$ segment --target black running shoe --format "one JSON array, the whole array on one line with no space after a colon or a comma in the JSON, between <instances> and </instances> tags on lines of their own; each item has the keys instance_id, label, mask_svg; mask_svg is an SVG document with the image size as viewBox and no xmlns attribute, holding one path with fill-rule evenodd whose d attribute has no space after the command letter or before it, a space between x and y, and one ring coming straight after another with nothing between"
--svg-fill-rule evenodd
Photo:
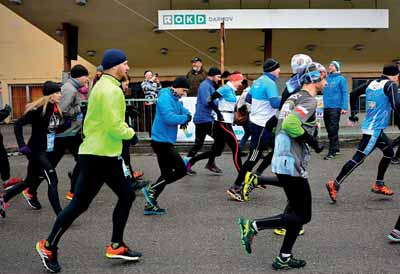
<instances>
[{"instance_id":1,"label":"black running shoe","mask_svg":"<svg viewBox=\"0 0 400 274\"><path fill-rule=\"evenodd\" d=\"M129 261L137 261L142 257L142 253L130 250L125 244L114 243L112 244L107 246L106 251L106 257L110 259L121 259Z\"/></svg>"},{"instance_id":2,"label":"black running shoe","mask_svg":"<svg viewBox=\"0 0 400 274\"><path fill-rule=\"evenodd\" d=\"M285 259L280 256L277 256L274 260L272 266L275 270L286 269L301 268L305 266L306 265L306 261L298 259L296 259L292 256L289 257Z\"/></svg>"}]
</instances>

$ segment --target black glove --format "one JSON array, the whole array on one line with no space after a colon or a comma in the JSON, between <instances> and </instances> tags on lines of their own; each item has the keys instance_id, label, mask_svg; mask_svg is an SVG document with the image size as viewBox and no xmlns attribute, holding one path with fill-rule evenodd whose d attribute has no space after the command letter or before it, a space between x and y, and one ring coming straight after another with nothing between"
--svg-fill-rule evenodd
<instances>
[{"instance_id":1,"label":"black glove","mask_svg":"<svg viewBox=\"0 0 400 274\"><path fill-rule=\"evenodd\" d=\"M133 145L133 146L137 144L139 141L139 140L136 133L135 133L131 139L129 140L129 144Z\"/></svg>"},{"instance_id":2,"label":"black glove","mask_svg":"<svg viewBox=\"0 0 400 274\"><path fill-rule=\"evenodd\" d=\"M4 108L4 110L5 110L10 114L12 110L12 109L7 103Z\"/></svg>"},{"instance_id":3,"label":"black glove","mask_svg":"<svg viewBox=\"0 0 400 274\"><path fill-rule=\"evenodd\" d=\"M247 107L245 104L241 106L241 107L237 109L237 111L245 113L249 112L247 111Z\"/></svg>"},{"instance_id":4,"label":"black glove","mask_svg":"<svg viewBox=\"0 0 400 274\"><path fill-rule=\"evenodd\" d=\"M185 124L187 125L192 119L192 118L191 114L187 114L187 120Z\"/></svg>"},{"instance_id":5,"label":"black glove","mask_svg":"<svg viewBox=\"0 0 400 274\"><path fill-rule=\"evenodd\" d=\"M311 148L313 148L316 153L319 153L323 151L324 147L323 145L319 143L318 138L315 137L311 135L306 131L304 131L304 134L296 138L295 139L299 142L307 143Z\"/></svg>"},{"instance_id":6,"label":"black glove","mask_svg":"<svg viewBox=\"0 0 400 274\"><path fill-rule=\"evenodd\" d=\"M351 113L351 114L348 119L352 122L356 123L357 121L358 123L359 119L356 115L355 113Z\"/></svg>"}]
</instances>

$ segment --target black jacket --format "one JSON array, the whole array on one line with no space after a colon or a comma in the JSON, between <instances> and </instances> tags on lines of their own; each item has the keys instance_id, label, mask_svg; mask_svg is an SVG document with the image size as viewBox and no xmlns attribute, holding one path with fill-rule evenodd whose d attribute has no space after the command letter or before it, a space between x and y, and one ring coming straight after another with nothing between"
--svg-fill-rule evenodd
<instances>
[{"instance_id":1,"label":"black jacket","mask_svg":"<svg viewBox=\"0 0 400 274\"><path fill-rule=\"evenodd\" d=\"M47 133L55 132L62 129L62 120L60 114L54 112L54 104L50 103L47 106L45 114L43 116L43 107L36 108L30 111L24 115L14 123L14 131L17 141L18 145L20 148L26 145L23 134L23 126L28 124L32 124L32 131L31 136L28 142L28 146L32 152L39 152L47 150Z\"/></svg>"}]
</instances>

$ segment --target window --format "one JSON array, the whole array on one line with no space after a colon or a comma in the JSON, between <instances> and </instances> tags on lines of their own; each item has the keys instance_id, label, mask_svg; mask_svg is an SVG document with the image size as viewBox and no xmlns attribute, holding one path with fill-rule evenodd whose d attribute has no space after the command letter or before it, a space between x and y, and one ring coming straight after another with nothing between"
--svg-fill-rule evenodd
<instances>
[{"instance_id":1,"label":"window","mask_svg":"<svg viewBox=\"0 0 400 274\"><path fill-rule=\"evenodd\" d=\"M9 89L10 91L10 102L12 105L12 119L17 119L21 117L24 113L26 104L35 100L42 96L42 84L34 84L26 85L16 84L14 85L10 85Z\"/></svg>"}]
</instances>

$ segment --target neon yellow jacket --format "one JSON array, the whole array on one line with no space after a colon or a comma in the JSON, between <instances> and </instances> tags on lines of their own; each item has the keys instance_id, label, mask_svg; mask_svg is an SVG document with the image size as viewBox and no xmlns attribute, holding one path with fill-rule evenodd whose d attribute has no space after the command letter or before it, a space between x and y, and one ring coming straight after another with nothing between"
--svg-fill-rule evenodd
<instances>
[{"instance_id":1,"label":"neon yellow jacket","mask_svg":"<svg viewBox=\"0 0 400 274\"><path fill-rule=\"evenodd\" d=\"M121 155L122 149L122 140L130 140L135 134L134 130L125 123L125 113L126 107L123 93L120 87L120 81L109 75L103 75L92 90L88 102L88 110L84 122L83 131L85 138L79 149L79 154L105 156L113 157Z\"/></svg>"}]
</instances>

